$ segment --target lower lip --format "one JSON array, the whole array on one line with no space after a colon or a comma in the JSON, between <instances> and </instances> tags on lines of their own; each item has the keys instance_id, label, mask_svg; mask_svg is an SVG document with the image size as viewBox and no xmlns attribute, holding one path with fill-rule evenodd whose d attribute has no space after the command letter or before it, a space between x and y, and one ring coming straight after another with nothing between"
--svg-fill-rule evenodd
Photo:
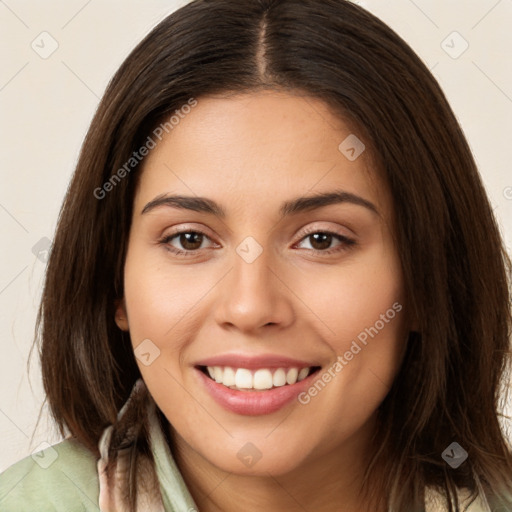
<instances>
[{"instance_id":1,"label":"lower lip","mask_svg":"<svg viewBox=\"0 0 512 512\"><path fill-rule=\"evenodd\" d=\"M318 372L315 372L301 381L291 385L287 385L263 391L241 391L232 389L220 384L208 377L200 370L195 368L206 389L217 403L228 410L241 415L261 415L270 414L277 411L295 399L303 390L309 386L310 379Z\"/></svg>"}]
</instances>

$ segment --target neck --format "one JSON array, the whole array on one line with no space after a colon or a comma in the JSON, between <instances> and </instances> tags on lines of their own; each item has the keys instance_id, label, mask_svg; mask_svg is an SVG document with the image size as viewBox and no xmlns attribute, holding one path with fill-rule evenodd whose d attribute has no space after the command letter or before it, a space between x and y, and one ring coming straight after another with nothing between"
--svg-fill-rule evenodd
<instances>
[{"instance_id":1,"label":"neck","mask_svg":"<svg viewBox=\"0 0 512 512\"><path fill-rule=\"evenodd\" d=\"M192 496L202 512L254 512L262 510L269 512L303 512L310 509L319 512L383 512L387 510L383 502L383 495L373 497L371 502L362 495L364 463L369 460L370 442L373 422L369 422L364 431L349 439L336 450L329 449L315 457L311 456L298 467L284 474L274 475L269 472L259 476L229 473L212 464L188 445L175 431L171 431L173 455Z\"/></svg>"}]
</instances>

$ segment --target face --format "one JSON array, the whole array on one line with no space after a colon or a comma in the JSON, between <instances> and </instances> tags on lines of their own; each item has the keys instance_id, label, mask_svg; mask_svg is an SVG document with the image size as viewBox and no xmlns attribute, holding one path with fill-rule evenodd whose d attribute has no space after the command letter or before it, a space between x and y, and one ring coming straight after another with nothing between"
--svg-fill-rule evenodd
<instances>
[{"instance_id":1,"label":"face","mask_svg":"<svg viewBox=\"0 0 512 512\"><path fill-rule=\"evenodd\" d=\"M376 410L386 395L401 363L407 332L401 271L392 231L392 207L388 190L373 168L369 155L353 137L358 135L319 99L269 91L227 97L203 97L146 156L136 194L125 268L125 296L118 308L117 326L129 331L140 370L149 390L170 423L175 442L193 451L200 459L226 471L241 474L285 474L334 453L363 448L373 430Z\"/></svg>"}]
</instances>

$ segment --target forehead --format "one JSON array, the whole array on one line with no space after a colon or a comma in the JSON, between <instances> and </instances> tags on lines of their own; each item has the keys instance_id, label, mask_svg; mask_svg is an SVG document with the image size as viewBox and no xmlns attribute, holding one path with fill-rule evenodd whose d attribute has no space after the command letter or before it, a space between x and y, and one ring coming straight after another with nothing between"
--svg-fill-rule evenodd
<instances>
[{"instance_id":1,"label":"forehead","mask_svg":"<svg viewBox=\"0 0 512 512\"><path fill-rule=\"evenodd\" d=\"M387 193L375 170L368 151L363 147L365 137L339 116L323 101L309 96L271 91L226 96L213 96L197 98L197 105L174 119L174 124L144 159L136 200L137 205L163 193L180 193L191 195L207 196L231 207L239 214L252 205L270 204L273 198L284 198L304 194L340 189L371 199L383 212L389 208Z\"/></svg>"}]
</instances>

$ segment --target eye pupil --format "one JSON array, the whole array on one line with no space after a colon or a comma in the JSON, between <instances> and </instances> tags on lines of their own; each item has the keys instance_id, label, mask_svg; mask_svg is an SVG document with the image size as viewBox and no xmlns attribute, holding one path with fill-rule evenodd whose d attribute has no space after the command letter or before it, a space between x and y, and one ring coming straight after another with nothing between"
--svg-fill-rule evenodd
<instances>
[{"instance_id":1,"label":"eye pupil","mask_svg":"<svg viewBox=\"0 0 512 512\"><path fill-rule=\"evenodd\" d=\"M183 247L188 250L195 250L200 248L202 241L202 234L195 232L188 232L180 234L180 242Z\"/></svg>"},{"instance_id":2,"label":"eye pupil","mask_svg":"<svg viewBox=\"0 0 512 512\"><path fill-rule=\"evenodd\" d=\"M322 233L321 232L310 235L314 242L311 243L312 247L318 250L326 249L330 247L332 240L332 235L331 235L327 233Z\"/></svg>"}]
</instances>

